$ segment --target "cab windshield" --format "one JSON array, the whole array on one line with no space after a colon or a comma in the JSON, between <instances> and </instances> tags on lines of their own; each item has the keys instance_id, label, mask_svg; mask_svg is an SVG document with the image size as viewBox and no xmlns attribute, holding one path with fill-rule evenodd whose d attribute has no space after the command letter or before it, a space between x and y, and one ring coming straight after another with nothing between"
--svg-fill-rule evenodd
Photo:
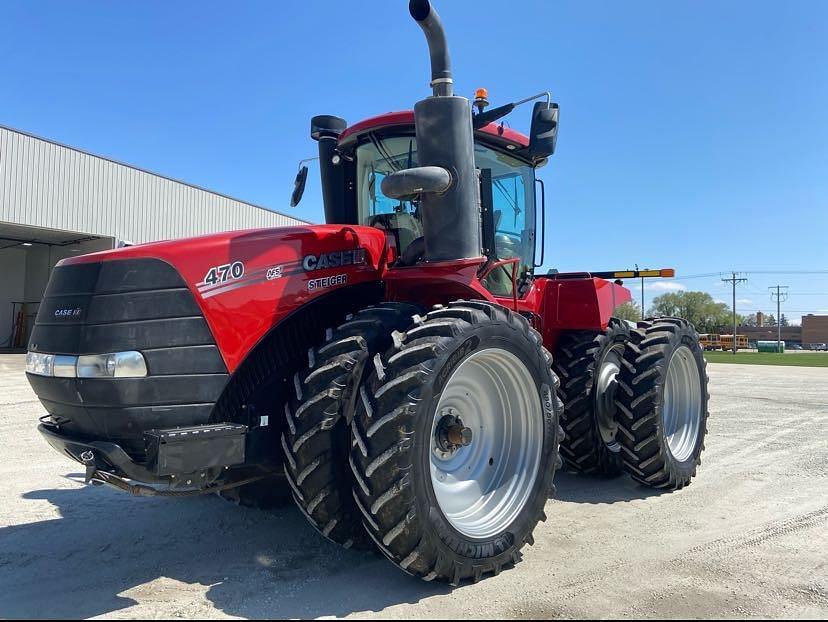
<instances>
[{"instance_id":1,"label":"cab windshield","mask_svg":"<svg viewBox=\"0 0 828 622\"><path fill-rule=\"evenodd\" d=\"M390 173L418 165L415 136L399 136L380 138L370 133L369 140L357 148L356 167L357 199L360 224L377 227L390 231L395 238L401 255L408 246L423 235L418 200L403 201L386 197L381 190L381 181ZM535 242L534 235L535 213L534 169L529 165L509 154L475 143L475 166L480 169L491 169L496 252L499 259L520 258L519 274L524 276L532 270ZM494 270L487 285L495 295L511 295L511 269L506 277L506 270Z\"/></svg>"}]
</instances>

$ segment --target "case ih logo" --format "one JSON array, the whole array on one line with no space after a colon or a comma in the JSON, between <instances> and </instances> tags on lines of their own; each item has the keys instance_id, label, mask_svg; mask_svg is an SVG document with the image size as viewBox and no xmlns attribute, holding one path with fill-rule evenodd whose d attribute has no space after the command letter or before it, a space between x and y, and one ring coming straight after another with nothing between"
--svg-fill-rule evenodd
<instances>
[{"instance_id":1,"label":"case ih logo","mask_svg":"<svg viewBox=\"0 0 828 622\"><path fill-rule=\"evenodd\" d=\"M76 317L80 316L82 312L82 308L78 307L76 308L68 308L58 309L54 312L54 316L59 318L72 317Z\"/></svg>"},{"instance_id":2,"label":"case ih logo","mask_svg":"<svg viewBox=\"0 0 828 622\"><path fill-rule=\"evenodd\" d=\"M342 267L350 265L362 265L366 263L366 250L363 248L338 251L316 255L306 255L303 260L302 266L305 271L313 271L322 269Z\"/></svg>"}]
</instances>

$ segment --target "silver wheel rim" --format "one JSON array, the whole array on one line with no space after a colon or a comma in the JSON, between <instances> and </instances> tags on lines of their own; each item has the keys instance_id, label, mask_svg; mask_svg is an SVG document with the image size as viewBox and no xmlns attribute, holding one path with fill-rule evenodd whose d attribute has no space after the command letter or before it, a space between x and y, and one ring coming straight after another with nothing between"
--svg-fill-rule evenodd
<instances>
[{"instance_id":1,"label":"silver wheel rim","mask_svg":"<svg viewBox=\"0 0 828 622\"><path fill-rule=\"evenodd\" d=\"M700 429L702 401L701 394L701 380L693 353L687 346L680 346L673 354L669 363L664 389L663 414L664 432L670 453L678 462L684 462L692 455L695 449Z\"/></svg>"},{"instance_id":2,"label":"silver wheel rim","mask_svg":"<svg viewBox=\"0 0 828 622\"><path fill-rule=\"evenodd\" d=\"M517 356L501 348L490 348L471 354L451 375L439 400L432 424L430 460L431 483L441 512L457 531L470 538L485 539L500 533L517 518L528 502L538 474L543 440L543 418L540 396L530 372ZM446 416L461 421L463 426L472 430L469 444L447 448L441 442L440 427Z\"/></svg>"},{"instance_id":3,"label":"silver wheel rim","mask_svg":"<svg viewBox=\"0 0 828 622\"><path fill-rule=\"evenodd\" d=\"M620 348L611 349L601 362L596 379L595 396L595 410L598 429L604 443L611 449L617 451L619 447L616 438L617 430L615 396L617 385L617 376L620 371L621 361L621 353Z\"/></svg>"}]
</instances>

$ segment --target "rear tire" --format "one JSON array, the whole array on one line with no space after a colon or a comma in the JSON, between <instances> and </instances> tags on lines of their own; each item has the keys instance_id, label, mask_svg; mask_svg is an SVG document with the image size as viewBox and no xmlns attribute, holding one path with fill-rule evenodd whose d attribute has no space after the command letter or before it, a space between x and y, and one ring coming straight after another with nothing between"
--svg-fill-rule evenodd
<instances>
[{"instance_id":1,"label":"rear tire","mask_svg":"<svg viewBox=\"0 0 828 622\"><path fill-rule=\"evenodd\" d=\"M328 330L325 345L309 350L307 368L293 377L293 396L285 405L286 426L281 439L285 460L285 476L292 491L295 502L314 528L327 538L346 547L370 548L370 543L361 526L361 518L351 495L352 479L348 461L350 443L349 422L353 414L354 390L361 383L367 360L376 353L391 346L392 332L407 327L420 308L413 305L401 303L384 303L379 305L362 309L337 328Z\"/></svg>"},{"instance_id":2,"label":"rear tire","mask_svg":"<svg viewBox=\"0 0 828 622\"><path fill-rule=\"evenodd\" d=\"M705 361L696 331L686 320L666 317L639 322L637 329L632 331L618 382L616 401L618 408L618 438L622 448L624 469L638 482L656 488L679 489L689 484L699 464L707 428L709 395Z\"/></svg>"},{"instance_id":3,"label":"rear tire","mask_svg":"<svg viewBox=\"0 0 828 622\"><path fill-rule=\"evenodd\" d=\"M459 301L431 312L395 338L393 347L380 359L361 390L352 427L351 465L355 475L354 498L363 516L363 525L381 551L404 572L428 580L444 580L456 585L467 579L478 580L520 560L522 546L533 543L532 532L539 520L545 520L544 504L553 491L553 476L560 463L558 445L562 432L558 424L561 405L555 394L558 382L551 368L551 356L542 346L540 335L530 327L526 319L502 307L482 301ZM445 441L460 429L470 431L463 441Z\"/></svg>"},{"instance_id":4,"label":"rear tire","mask_svg":"<svg viewBox=\"0 0 828 622\"><path fill-rule=\"evenodd\" d=\"M621 448L616 438L617 434L615 398L616 378L630 334L627 324L613 317L604 333L581 331L563 333L556 348L554 370L562 381L558 393L564 405L561 422L565 435L560 448L564 466L571 470L586 474L609 477L622 473Z\"/></svg>"}]
</instances>

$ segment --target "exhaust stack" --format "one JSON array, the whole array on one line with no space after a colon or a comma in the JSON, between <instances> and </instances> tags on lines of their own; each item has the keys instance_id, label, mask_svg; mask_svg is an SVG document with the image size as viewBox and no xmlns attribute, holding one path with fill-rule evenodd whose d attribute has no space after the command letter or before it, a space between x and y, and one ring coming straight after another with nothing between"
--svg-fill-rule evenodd
<instances>
[{"instance_id":1,"label":"exhaust stack","mask_svg":"<svg viewBox=\"0 0 828 622\"><path fill-rule=\"evenodd\" d=\"M429 262L447 261L482 257L478 181L474 163L474 156L471 105L466 98L453 95L453 85L450 61L445 35L440 18L428 0L410 0L409 12L424 32L428 44L431 61L431 84L434 95L416 103L414 109L418 167L389 175L382 180L382 191L386 196L403 199L419 194L424 234L424 261Z\"/></svg>"},{"instance_id":2,"label":"exhaust stack","mask_svg":"<svg viewBox=\"0 0 828 622\"><path fill-rule=\"evenodd\" d=\"M453 84L450 59L444 30L439 16L431 6L429 0L411 0L409 4L409 12L413 18L423 30L428 44L431 61L431 85L434 96L453 96Z\"/></svg>"}]
</instances>

